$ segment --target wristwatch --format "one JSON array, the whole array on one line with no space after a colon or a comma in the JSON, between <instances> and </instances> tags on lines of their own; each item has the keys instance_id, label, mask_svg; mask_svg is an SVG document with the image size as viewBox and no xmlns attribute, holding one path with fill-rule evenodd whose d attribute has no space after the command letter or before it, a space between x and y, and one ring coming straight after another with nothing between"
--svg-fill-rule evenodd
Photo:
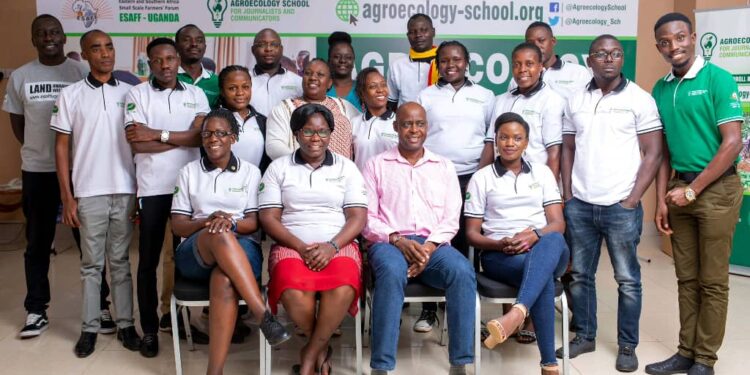
<instances>
[{"instance_id":1,"label":"wristwatch","mask_svg":"<svg viewBox=\"0 0 750 375\"><path fill-rule=\"evenodd\" d=\"M684 191L684 195L689 204L695 201L696 199L696 194L694 190L689 186L687 186Z\"/></svg>"},{"instance_id":2,"label":"wristwatch","mask_svg":"<svg viewBox=\"0 0 750 375\"><path fill-rule=\"evenodd\" d=\"M543 235L540 229L538 229L534 228L533 231L539 239L541 239Z\"/></svg>"},{"instance_id":3,"label":"wristwatch","mask_svg":"<svg viewBox=\"0 0 750 375\"><path fill-rule=\"evenodd\" d=\"M167 130L162 130L160 136L160 141L161 143L165 143L169 140L170 132Z\"/></svg>"}]
</instances>

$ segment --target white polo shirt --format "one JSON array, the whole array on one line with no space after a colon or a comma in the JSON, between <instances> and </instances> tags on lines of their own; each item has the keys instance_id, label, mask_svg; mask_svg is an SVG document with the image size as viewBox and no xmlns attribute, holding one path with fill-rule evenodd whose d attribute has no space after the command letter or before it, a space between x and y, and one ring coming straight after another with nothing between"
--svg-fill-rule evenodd
<instances>
[{"instance_id":1,"label":"white polo shirt","mask_svg":"<svg viewBox=\"0 0 750 375\"><path fill-rule=\"evenodd\" d=\"M288 71L281 66L275 75L271 76L265 73L256 65L250 72L252 81L252 95L250 103L257 111L267 117L269 117L271 112L279 103L285 99L298 97L302 96L302 78L293 72Z\"/></svg>"},{"instance_id":2,"label":"white polo shirt","mask_svg":"<svg viewBox=\"0 0 750 375\"><path fill-rule=\"evenodd\" d=\"M339 233L345 222L344 209L351 207L367 208L367 193L362 176L353 162L337 154L327 151L325 159L319 168L313 168L302 159L299 149L292 154L281 157L272 162L263 177L259 189L259 208L282 208L281 222L292 234L306 243L324 242L329 240Z\"/></svg>"},{"instance_id":3,"label":"white polo shirt","mask_svg":"<svg viewBox=\"0 0 750 375\"><path fill-rule=\"evenodd\" d=\"M245 120L238 112L232 112L240 127L239 139L236 143L232 145L232 152L241 159L246 160L256 166L260 166L261 160L265 151L265 144L264 137L257 120L257 114L251 109L248 116Z\"/></svg>"},{"instance_id":4,"label":"white polo shirt","mask_svg":"<svg viewBox=\"0 0 750 375\"><path fill-rule=\"evenodd\" d=\"M354 161L360 171L363 171L368 160L372 157L394 147L398 144L398 135L393 128L393 124L395 120L395 112L388 110L380 116L373 116L367 111L363 114L352 119L352 130L354 153Z\"/></svg>"},{"instance_id":5,"label":"white polo shirt","mask_svg":"<svg viewBox=\"0 0 750 375\"><path fill-rule=\"evenodd\" d=\"M587 88L573 94L567 104L564 117L563 135L575 135L575 152L572 173L572 192L575 197L589 203L599 205L612 205L627 197L634 186L637 173L641 163L641 155L638 135L661 130L662 126L655 102L651 95L632 82L623 77L619 86L605 96L592 79Z\"/></svg>"},{"instance_id":6,"label":"white polo shirt","mask_svg":"<svg viewBox=\"0 0 750 375\"><path fill-rule=\"evenodd\" d=\"M490 124L495 98L494 94L489 90L466 79L466 83L457 92L452 85L441 81L425 89L419 94L418 101L424 108L427 114L428 132L424 146L434 152L451 160L455 166L459 176L476 172L484 145L487 129Z\"/></svg>"},{"instance_id":7,"label":"white polo shirt","mask_svg":"<svg viewBox=\"0 0 750 375\"><path fill-rule=\"evenodd\" d=\"M548 156L547 148L562 144L562 125L565 103L564 99L544 82L540 80L537 85L525 94L521 94L517 89L497 96L489 128L488 126L485 142L495 142L495 121L502 113L511 112L521 115L530 127L528 146L526 150L525 158L529 161L546 164Z\"/></svg>"},{"instance_id":8,"label":"white polo shirt","mask_svg":"<svg viewBox=\"0 0 750 375\"><path fill-rule=\"evenodd\" d=\"M497 157L492 164L484 167L473 175L467 187L467 192L465 196L464 216L483 219L482 228L484 235L495 240L510 237L530 227L540 229L547 225L547 220L544 209L547 205L562 204L561 195L555 178L549 168L544 164L522 160L522 170L517 176L502 165Z\"/></svg>"},{"instance_id":9,"label":"white polo shirt","mask_svg":"<svg viewBox=\"0 0 750 375\"><path fill-rule=\"evenodd\" d=\"M393 60L389 65L387 73L387 84L389 91L388 100L392 102L398 102L398 107L407 102L416 102L421 91L428 87L428 78L430 70L430 62L422 61L413 61L407 54L407 56Z\"/></svg>"},{"instance_id":10,"label":"white polo shirt","mask_svg":"<svg viewBox=\"0 0 750 375\"><path fill-rule=\"evenodd\" d=\"M180 171L174 191L171 213L189 216L193 219L203 219L207 218L216 211L222 211L232 215L235 220L241 220L246 214L258 211L257 191L261 177L259 169L250 163L238 158L232 153L226 169L222 170L216 166L206 157L191 162L185 165Z\"/></svg>"},{"instance_id":11,"label":"white polo shirt","mask_svg":"<svg viewBox=\"0 0 750 375\"><path fill-rule=\"evenodd\" d=\"M566 99L570 97L573 93L581 89L585 88L588 83L592 78L592 74L588 68L582 65L563 61L558 55L555 64L545 69L542 76L544 81L561 96ZM518 86L514 79L511 79L508 88L508 92L513 90Z\"/></svg>"},{"instance_id":12,"label":"white polo shirt","mask_svg":"<svg viewBox=\"0 0 750 375\"><path fill-rule=\"evenodd\" d=\"M195 117L199 115L206 115L210 110L206 96L200 88L178 81L175 89L167 89L160 86L154 79L135 86L129 92L126 103L124 124L126 128L135 123L141 123L154 129L174 131L184 131L189 130ZM134 157L138 190L137 197L172 194L179 171L188 162L198 159L200 155L197 147L178 147L161 153L137 153Z\"/></svg>"}]
</instances>

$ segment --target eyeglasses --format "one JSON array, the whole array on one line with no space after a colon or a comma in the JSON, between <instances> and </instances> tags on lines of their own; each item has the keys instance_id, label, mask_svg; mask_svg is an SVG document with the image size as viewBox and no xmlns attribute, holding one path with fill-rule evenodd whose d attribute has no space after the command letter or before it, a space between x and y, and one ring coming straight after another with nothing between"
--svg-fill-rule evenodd
<instances>
[{"instance_id":1,"label":"eyeglasses","mask_svg":"<svg viewBox=\"0 0 750 375\"><path fill-rule=\"evenodd\" d=\"M218 130L216 131L202 131L200 134L202 138L209 138L213 135L214 135L219 138L223 138L227 136L232 135L233 133L229 131Z\"/></svg>"},{"instance_id":2,"label":"eyeglasses","mask_svg":"<svg viewBox=\"0 0 750 375\"><path fill-rule=\"evenodd\" d=\"M265 42L259 42L253 44L253 47L263 49L274 49L272 50L278 49L281 47L281 43L277 42L269 42L271 43Z\"/></svg>"},{"instance_id":3,"label":"eyeglasses","mask_svg":"<svg viewBox=\"0 0 750 375\"><path fill-rule=\"evenodd\" d=\"M590 56L596 60L602 61L604 60L609 56L614 60L618 60L623 58L624 54L624 52L619 50L614 50L609 52L605 51L599 51L591 53L590 52Z\"/></svg>"},{"instance_id":4,"label":"eyeglasses","mask_svg":"<svg viewBox=\"0 0 750 375\"><path fill-rule=\"evenodd\" d=\"M329 129L323 129L315 131L316 130L306 129L302 129L301 132L302 135L307 138L311 138L312 136L317 134L319 137L323 139L328 138L331 134L331 130Z\"/></svg>"}]
</instances>

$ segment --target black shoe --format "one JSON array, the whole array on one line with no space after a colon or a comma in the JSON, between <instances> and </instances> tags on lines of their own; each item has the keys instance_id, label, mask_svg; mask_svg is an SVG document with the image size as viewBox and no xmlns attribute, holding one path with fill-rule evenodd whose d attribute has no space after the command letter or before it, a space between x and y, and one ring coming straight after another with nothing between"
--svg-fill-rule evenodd
<instances>
[{"instance_id":1,"label":"black shoe","mask_svg":"<svg viewBox=\"0 0 750 375\"><path fill-rule=\"evenodd\" d=\"M80 337L74 348L75 355L80 358L84 358L90 356L94 351L97 337L97 333L89 332L82 332Z\"/></svg>"},{"instance_id":2,"label":"black shoe","mask_svg":"<svg viewBox=\"0 0 750 375\"><path fill-rule=\"evenodd\" d=\"M595 351L596 347L595 340L587 340L581 336L577 336L569 342L569 358L575 358L581 354L587 353ZM563 358L563 347L557 349L555 353L557 358Z\"/></svg>"},{"instance_id":3,"label":"black shoe","mask_svg":"<svg viewBox=\"0 0 750 375\"><path fill-rule=\"evenodd\" d=\"M134 326L130 326L130 327L119 329L117 333L117 339L122 342L123 346L128 349L132 351L136 351L140 350L141 340L136 331Z\"/></svg>"},{"instance_id":4,"label":"black shoe","mask_svg":"<svg viewBox=\"0 0 750 375\"><path fill-rule=\"evenodd\" d=\"M28 313L25 324L19 334L20 338L24 339L38 336L47 329L49 323L45 311L40 314L34 313Z\"/></svg>"},{"instance_id":5,"label":"black shoe","mask_svg":"<svg viewBox=\"0 0 750 375\"><path fill-rule=\"evenodd\" d=\"M413 331L423 333L430 332L434 326L438 324L438 320L437 316L436 311L424 310L424 308L421 312L420 316L413 326Z\"/></svg>"},{"instance_id":6,"label":"black shoe","mask_svg":"<svg viewBox=\"0 0 750 375\"><path fill-rule=\"evenodd\" d=\"M169 312L161 316L159 323L159 331L166 332L171 332L172 328L171 323L171 312L170 314Z\"/></svg>"},{"instance_id":7,"label":"black shoe","mask_svg":"<svg viewBox=\"0 0 750 375\"><path fill-rule=\"evenodd\" d=\"M272 346L278 345L290 339L291 335L286 329L269 311L265 311L260 327L261 330L268 343Z\"/></svg>"},{"instance_id":8,"label":"black shoe","mask_svg":"<svg viewBox=\"0 0 750 375\"><path fill-rule=\"evenodd\" d=\"M98 333L105 334L111 334L116 332L117 327L111 316L110 309L101 309L100 327Z\"/></svg>"},{"instance_id":9,"label":"black shoe","mask_svg":"<svg viewBox=\"0 0 750 375\"><path fill-rule=\"evenodd\" d=\"M635 372L638 368L638 360L635 351L634 347L625 345L619 347L618 354L616 362L616 370L623 372Z\"/></svg>"},{"instance_id":10,"label":"black shoe","mask_svg":"<svg viewBox=\"0 0 750 375\"><path fill-rule=\"evenodd\" d=\"M155 357L158 353L159 349L158 338L157 334L152 333L150 334L144 334L144 335L140 343L139 351L142 356L147 358L151 358Z\"/></svg>"},{"instance_id":11,"label":"black shoe","mask_svg":"<svg viewBox=\"0 0 750 375\"><path fill-rule=\"evenodd\" d=\"M192 339L194 344L203 345L208 345L209 341L209 335L197 329L197 327L190 325ZM185 340L187 336L185 331L184 326L178 323L179 328L178 330L179 338ZM173 334L172 332L169 333Z\"/></svg>"},{"instance_id":12,"label":"black shoe","mask_svg":"<svg viewBox=\"0 0 750 375\"><path fill-rule=\"evenodd\" d=\"M695 362L692 366L687 373L689 375L714 375L714 368L700 363Z\"/></svg>"},{"instance_id":13,"label":"black shoe","mask_svg":"<svg viewBox=\"0 0 750 375\"><path fill-rule=\"evenodd\" d=\"M647 365L645 368L645 373L653 375L666 375L686 373L690 370L694 363L695 360L682 356L678 353L663 361Z\"/></svg>"}]
</instances>

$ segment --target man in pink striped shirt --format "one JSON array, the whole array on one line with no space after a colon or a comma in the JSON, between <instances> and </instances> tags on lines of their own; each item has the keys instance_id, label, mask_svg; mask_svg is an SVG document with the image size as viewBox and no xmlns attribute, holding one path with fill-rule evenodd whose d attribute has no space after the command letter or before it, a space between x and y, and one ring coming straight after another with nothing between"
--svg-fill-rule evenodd
<instances>
[{"instance_id":1,"label":"man in pink striped shirt","mask_svg":"<svg viewBox=\"0 0 750 375\"><path fill-rule=\"evenodd\" d=\"M398 146L370 159L363 172L369 200L368 221L363 234L369 243L368 257L374 278L372 319L374 328L372 338L371 374L379 375L395 369L400 319L405 287L409 278L438 289L445 290L448 316L450 374L465 374L465 365L473 362L473 339L476 285L474 269L464 256L449 244L457 231L462 200L455 168L451 162L423 147L428 127L425 110L417 103L409 102L398 108L394 129L399 135Z\"/></svg>"}]
</instances>

